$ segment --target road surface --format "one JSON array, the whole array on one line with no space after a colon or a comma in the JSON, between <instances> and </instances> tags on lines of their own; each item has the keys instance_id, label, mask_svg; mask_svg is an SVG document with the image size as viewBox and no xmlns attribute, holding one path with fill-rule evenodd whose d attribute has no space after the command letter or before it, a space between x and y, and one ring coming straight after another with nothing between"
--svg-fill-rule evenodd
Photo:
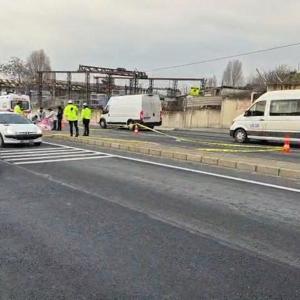
<instances>
[{"instance_id":1,"label":"road surface","mask_svg":"<svg viewBox=\"0 0 300 300\"><path fill-rule=\"evenodd\" d=\"M195 165L104 150L100 152L93 148L78 148L74 145L48 144L38 148L30 147L7 148L1 151L0 172L0 299L300 299L300 208L299 204L300 186L295 182L285 182L278 179L257 176Z\"/></svg>"},{"instance_id":2,"label":"road surface","mask_svg":"<svg viewBox=\"0 0 300 300\"><path fill-rule=\"evenodd\" d=\"M91 136L95 135L110 138L151 142L157 143L165 146L184 147L182 148L205 150L215 150L216 153L229 153L238 157L261 158L284 161L300 164L300 149L299 145L292 145L292 150L290 154L283 153L280 149L283 145L279 143L265 143L257 141L252 141L248 144L241 145L234 142L232 138L229 136L229 132L226 132L218 130L214 131L210 129L206 131L204 129L196 131L190 130L166 130L160 131L164 134L159 134L158 132L142 131L138 134L136 134L126 129L101 129L98 127L94 127L91 131ZM270 151L272 147L275 151ZM268 151L263 152L264 149Z\"/></svg>"}]
</instances>

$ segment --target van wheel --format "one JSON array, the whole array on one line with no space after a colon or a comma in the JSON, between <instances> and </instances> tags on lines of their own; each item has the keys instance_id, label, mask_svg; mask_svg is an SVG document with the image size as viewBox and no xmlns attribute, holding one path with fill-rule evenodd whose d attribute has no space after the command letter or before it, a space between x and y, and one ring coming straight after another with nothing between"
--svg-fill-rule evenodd
<instances>
[{"instance_id":1,"label":"van wheel","mask_svg":"<svg viewBox=\"0 0 300 300\"><path fill-rule=\"evenodd\" d=\"M100 122L99 123L101 128L106 129L107 128L107 124L105 120L106 119L100 119Z\"/></svg>"},{"instance_id":2,"label":"van wheel","mask_svg":"<svg viewBox=\"0 0 300 300\"><path fill-rule=\"evenodd\" d=\"M236 130L234 134L234 138L236 142L241 143L243 143L247 141L247 134L245 130L241 128L240 128Z\"/></svg>"},{"instance_id":3,"label":"van wheel","mask_svg":"<svg viewBox=\"0 0 300 300\"><path fill-rule=\"evenodd\" d=\"M1 134L0 135L0 148L4 148L5 145Z\"/></svg>"},{"instance_id":4,"label":"van wheel","mask_svg":"<svg viewBox=\"0 0 300 300\"><path fill-rule=\"evenodd\" d=\"M132 120L128 120L127 123L128 129L134 131L135 127L134 124L136 123Z\"/></svg>"}]
</instances>

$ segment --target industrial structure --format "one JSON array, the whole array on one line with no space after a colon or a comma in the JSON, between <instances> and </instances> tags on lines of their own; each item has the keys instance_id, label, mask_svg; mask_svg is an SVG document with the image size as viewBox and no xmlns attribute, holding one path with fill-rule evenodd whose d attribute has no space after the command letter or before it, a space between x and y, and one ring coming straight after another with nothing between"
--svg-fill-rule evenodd
<instances>
[{"instance_id":1,"label":"industrial structure","mask_svg":"<svg viewBox=\"0 0 300 300\"><path fill-rule=\"evenodd\" d=\"M136 70L128 70L124 68L110 68L84 65L80 65L76 71L64 70L38 71L37 82L30 82L30 89L37 95L38 103L41 106L43 102L43 92L48 91L53 99L58 96L64 93L69 100L74 93L80 94L84 98L86 102L90 103L91 93L100 93L105 94L109 97L115 93L131 94L152 93L162 91L167 91L169 96L174 98L179 95L178 83L182 81L189 81L196 82L196 86L203 90L206 81L205 78L192 78L160 77L150 77L144 72ZM22 88L22 83L10 80L0 80L0 89L13 90L17 90ZM81 74L85 76L85 80L81 82L73 81L71 78L77 74ZM171 87L161 86L155 86L156 81L171 82ZM66 74L66 80L56 80L58 74ZM117 85L115 80L125 80L125 85ZM146 81L146 87L141 87L140 83ZM92 78L95 79L95 83L90 82Z\"/></svg>"}]
</instances>

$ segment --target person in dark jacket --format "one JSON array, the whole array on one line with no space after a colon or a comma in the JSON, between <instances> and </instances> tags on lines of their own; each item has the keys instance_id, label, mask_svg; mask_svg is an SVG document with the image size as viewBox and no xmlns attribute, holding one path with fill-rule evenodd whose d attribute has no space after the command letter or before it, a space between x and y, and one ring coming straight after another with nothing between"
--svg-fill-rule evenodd
<instances>
[{"instance_id":1,"label":"person in dark jacket","mask_svg":"<svg viewBox=\"0 0 300 300\"><path fill-rule=\"evenodd\" d=\"M63 114L63 110L61 106L58 106L57 109L57 131L61 131L62 129L62 124Z\"/></svg>"}]
</instances>

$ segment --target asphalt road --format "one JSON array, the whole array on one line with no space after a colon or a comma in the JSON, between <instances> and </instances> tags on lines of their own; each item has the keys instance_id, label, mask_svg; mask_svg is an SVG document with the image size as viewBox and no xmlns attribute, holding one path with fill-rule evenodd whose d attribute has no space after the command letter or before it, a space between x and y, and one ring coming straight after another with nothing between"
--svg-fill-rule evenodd
<instances>
[{"instance_id":1,"label":"asphalt road","mask_svg":"<svg viewBox=\"0 0 300 300\"><path fill-rule=\"evenodd\" d=\"M262 158L285 161L296 163L300 163L300 145L292 145L292 151L287 154L282 152L279 148L283 146L282 144L256 141L241 145L234 142L227 132L215 132L211 130L192 131L190 130L172 130L160 131L164 134L143 130L139 134L135 134L127 129L120 129L116 128L110 129L102 129L94 126L91 132L91 136L93 135L111 138L142 141L149 142L178 147L197 149L211 152L212 151L218 153L229 153L236 156L245 156L253 158Z\"/></svg>"},{"instance_id":2,"label":"asphalt road","mask_svg":"<svg viewBox=\"0 0 300 300\"><path fill-rule=\"evenodd\" d=\"M275 179L194 165L104 150L100 153L91 148L82 149L52 145L46 145L39 148L7 148L1 151L0 176L0 299L300 299L300 213L299 200L300 188L297 183L289 183Z\"/></svg>"}]
</instances>

